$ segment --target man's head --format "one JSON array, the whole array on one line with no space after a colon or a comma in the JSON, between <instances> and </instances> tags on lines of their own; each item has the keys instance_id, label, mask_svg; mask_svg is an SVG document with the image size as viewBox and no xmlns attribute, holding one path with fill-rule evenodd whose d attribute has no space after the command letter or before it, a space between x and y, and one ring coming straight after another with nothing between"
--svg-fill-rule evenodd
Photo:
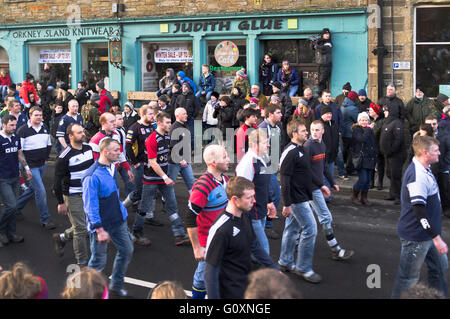
<instances>
[{"instance_id":1,"label":"man's head","mask_svg":"<svg viewBox=\"0 0 450 319\"><path fill-rule=\"evenodd\" d=\"M160 108L164 108L167 104L167 97L165 95L161 95L158 99L158 105Z\"/></svg>"},{"instance_id":2,"label":"man's head","mask_svg":"<svg viewBox=\"0 0 450 319\"><path fill-rule=\"evenodd\" d=\"M438 162L440 153L439 150L439 142L436 138L427 136L414 136L412 147L413 145L414 154L417 158L421 159L426 163L424 164L430 165Z\"/></svg>"},{"instance_id":3,"label":"man's head","mask_svg":"<svg viewBox=\"0 0 450 319\"><path fill-rule=\"evenodd\" d=\"M41 124L42 122L42 117L43 113L41 108L37 106L35 106L30 109L29 114L31 123L36 126Z\"/></svg>"},{"instance_id":4,"label":"man's head","mask_svg":"<svg viewBox=\"0 0 450 319\"><path fill-rule=\"evenodd\" d=\"M328 122L332 120L332 110L331 106L328 106L326 105L322 107L321 112L321 117L324 122Z\"/></svg>"},{"instance_id":5,"label":"man's head","mask_svg":"<svg viewBox=\"0 0 450 319\"><path fill-rule=\"evenodd\" d=\"M119 161L119 156L120 158L121 152L120 144L117 140L110 138L104 138L100 144L100 160L101 162L105 162L111 164Z\"/></svg>"},{"instance_id":6,"label":"man's head","mask_svg":"<svg viewBox=\"0 0 450 319\"><path fill-rule=\"evenodd\" d=\"M186 109L182 107L178 107L175 111L174 113L176 120L177 121L181 123L186 123L188 117Z\"/></svg>"},{"instance_id":7,"label":"man's head","mask_svg":"<svg viewBox=\"0 0 450 319\"><path fill-rule=\"evenodd\" d=\"M178 84L173 84L172 87L172 93L175 93L180 91L180 85Z\"/></svg>"},{"instance_id":8,"label":"man's head","mask_svg":"<svg viewBox=\"0 0 450 319\"><path fill-rule=\"evenodd\" d=\"M390 97L394 96L396 93L396 89L394 85L393 84L389 84L387 87L387 96Z\"/></svg>"},{"instance_id":9,"label":"man's head","mask_svg":"<svg viewBox=\"0 0 450 319\"><path fill-rule=\"evenodd\" d=\"M7 114L2 119L2 130L5 135L9 136L13 134L15 132L17 123L17 119L13 115Z\"/></svg>"},{"instance_id":10,"label":"man's head","mask_svg":"<svg viewBox=\"0 0 450 319\"><path fill-rule=\"evenodd\" d=\"M237 176L230 179L227 185L226 191L228 200L233 206L242 211L249 211L253 206L255 202L255 192L253 183L247 179L243 177Z\"/></svg>"},{"instance_id":11,"label":"man's head","mask_svg":"<svg viewBox=\"0 0 450 319\"><path fill-rule=\"evenodd\" d=\"M346 96L347 96L348 93L352 90L352 86L351 86L350 82L346 82L343 86L342 91L345 97Z\"/></svg>"},{"instance_id":12,"label":"man's head","mask_svg":"<svg viewBox=\"0 0 450 319\"><path fill-rule=\"evenodd\" d=\"M315 140L321 140L324 133L324 126L322 122L318 120L311 122L310 130L311 132L311 137Z\"/></svg>"},{"instance_id":13,"label":"man's head","mask_svg":"<svg viewBox=\"0 0 450 319\"><path fill-rule=\"evenodd\" d=\"M421 88L416 88L415 97L418 99L422 100L424 97L424 93Z\"/></svg>"},{"instance_id":14,"label":"man's head","mask_svg":"<svg viewBox=\"0 0 450 319\"><path fill-rule=\"evenodd\" d=\"M447 95L440 93L436 98L436 100L440 102L445 106L450 105L449 98Z\"/></svg>"},{"instance_id":15,"label":"man's head","mask_svg":"<svg viewBox=\"0 0 450 319\"><path fill-rule=\"evenodd\" d=\"M73 116L77 114L79 109L79 104L77 100L75 99L71 99L68 103L68 113Z\"/></svg>"},{"instance_id":16,"label":"man's head","mask_svg":"<svg viewBox=\"0 0 450 319\"><path fill-rule=\"evenodd\" d=\"M266 131L261 129L254 129L250 134L248 138L248 142L249 146L257 155L262 156L263 156L269 153L269 149L270 145L268 136Z\"/></svg>"},{"instance_id":17,"label":"man's head","mask_svg":"<svg viewBox=\"0 0 450 319\"><path fill-rule=\"evenodd\" d=\"M85 136L84 129L80 124L76 123L72 123L67 127L67 131L66 132L69 138L71 144L80 144L85 140Z\"/></svg>"},{"instance_id":18,"label":"man's head","mask_svg":"<svg viewBox=\"0 0 450 319\"><path fill-rule=\"evenodd\" d=\"M205 74L209 73L209 66L207 64L203 64L201 68L203 74Z\"/></svg>"},{"instance_id":19,"label":"man's head","mask_svg":"<svg viewBox=\"0 0 450 319\"><path fill-rule=\"evenodd\" d=\"M289 277L277 270L268 268L264 268L252 272L249 276L249 283L245 292L244 299L300 299L303 297L294 283Z\"/></svg>"},{"instance_id":20,"label":"man's head","mask_svg":"<svg viewBox=\"0 0 450 319\"><path fill-rule=\"evenodd\" d=\"M325 104L329 104L331 101L331 92L328 90L323 90L322 93L322 102Z\"/></svg>"},{"instance_id":21,"label":"man's head","mask_svg":"<svg viewBox=\"0 0 450 319\"><path fill-rule=\"evenodd\" d=\"M259 85L255 84L251 86L251 94L254 96L258 96L260 93L260 89Z\"/></svg>"},{"instance_id":22,"label":"man's head","mask_svg":"<svg viewBox=\"0 0 450 319\"><path fill-rule=\"evenodd\" d=\"M287 128L287 133L291 140L293 142L297 144L302 144L307 141L308 136L308 132L306 128L306 126L304 122L300 120L293 120L288 123Z\"/></svg>"},{"instance_id":23,"label":"man's head","mask_svg":"<svg viewBox=\"0 0 450 319\"><path fill-rule=\"evenodd\" d=\"M86 88L87 85L85 81L79 81L77 84L78 88L82 89L80 88Z\"/></svg>"},{"instance_id":24,"label":"man's head","mask_svg":"<svg viewBox=\"0 0 450 319\"><path fill-rule=\"evenodd\" d=\"M184 82L182 86L182 92L185 93L189 92L191 89L190 85L188 84L190 83Z\"/></svg>"},{"instance_id":25,"label":"man's head","mask_svg":"<svg viewBox=\"0 0 450 319\"><path fill-rule=\"evenodd\" d=\"M116 128L122 128L124 124L124 122L123 113L121 111L117 111L113 113L115 115L116 123L115 121Z\"/></svg>"},{"instance_id":26,"label":"man's head","mask_svg":"<svg viewBox=\"0 0 450 319\"><path fill-rule=\"evenodd\" d=\"M367 98L367 94L365 90L363 89L362 89L358 91L358 98L360 102L364 102Z\"/></svg>"},{"instance_id":27,"label":"man's head","mask_svg":"<svg viewBox=\"0 0 450 319\"><path fill-rule=\"evenodd\" d=\"M242 115L246 124L249 126L257 125L256 124L259 112L258 110L254 109L249 107L249 108L243 110L243 114Z\"/></svg>"},{"instance_id":28,"label":"man's head","mask_svg":"<svg viewBox=\"0 0 450 319\"><path fill-rule=\"evenodd\" d=\"M143 105L139 110L140 115L141 119L144 124L148 125L154 122L155 118L155 110L150 105L146 104L147 105Z\"/></svg>"},{"instance_id":29,"label":"man's head","mask_svg":"<svg viewBox=\"0 0 450 319\"><path fill-rule=\"evenodd\" d=\"M430 115L425 118L425 123L430 125L433 129L434 132L436 132L438 128L438 122L437 118L431 115Z\"/></svg>"},{"instance_id":30,"label":"man's head","mask_svg":"<svg viewBox=\"0 0 450 319\"><path fill-rule=\"evenodd\" d=\"M204 161L208 167L211 167L220 173L226 172L229 168L230 160L224 147L216 144L211 144L206 147L204 151L203 157Z\"/></svg>"},{"instance_id":31,"label":"man's head","mask_svg":"<svg viewBox=\"0 0 450 319\"><path fill-rule=\"evenodd\" d=\"M10 113L17 114L21 111L21 106L20 101L19 101L15 99L14 100L10 100L8 103L8 108Z\"/></svg>"},{"instance_id":32,"label":"man's head","mask_svg":"<svg viewBox=\"0 0 450 319\"><path fill-rule=\"evenodd\" d=\"M282 87L281 83L279 81L275 81L274 83L273 81L272 87L273 93L276 93L280 91Z\"/></svg>"},{"instance_id":33,"label":"man's head","mask_svg":"<svg viewBox=\"0 0 450 319\"><path fill-rule=\"evenodd\" d=\"M282 118L281 106L277 104L270 103L264 110L265 114L265 116L270 122L275 123L280 122Z\"/></svg>"},{"instance_id":34,"label":"man's head","mask_svg":"<svg viewBox=\"0 0 450 319\"><path fill-rule=\"evenodd\" d=\"M112 113L106 112L100 116L99 121L100 124L102 128L102 130L106 131L108 134L112 134L116 128L115 122L116 122L115 114L114 116Z\"/></svg>"},{"instance_id":35,"label":"man's head","mask_svg":"<svg viewBox=\"0 0 450 319\"><path fill-rule=\"evenodd\" d=\"M305 100L309 101L313 96L313 92L312 92L311 88L306 88L304 91L303 96Z\"/></svg>"},{"instance_id":36,"label":"man's head","mask_svg":"<svg viewBox=\"0 0 450 319\"><path fill-rule=\"evenodd\" d=\"M99 94L100 93L105 89L105 84L103 80L101 80L97 82L96 85L96 90Z\"/></svg>"},{"instance_id":37,"label":"man's head","mask_svg":"<svg viewBox=\"0 0 450 319\"><path fill-rule=\"evenodd\" d=\"M168 133L170 132L171 124L171 118L169 114L165 112L161 112L157 114L156 120L158 129L163 131L164 133Z\"/></svg>"},{"instance_id":38,"label":"man's head","mask_svg":"<svg viewBox=\"0 0 450 319\"><path fill-rule=\"evenodd\" d=\"M284 60L283 62L282 60L282 68L285 69L289 69L290 65L288 60Z\"/></svg>"}]
</instances>

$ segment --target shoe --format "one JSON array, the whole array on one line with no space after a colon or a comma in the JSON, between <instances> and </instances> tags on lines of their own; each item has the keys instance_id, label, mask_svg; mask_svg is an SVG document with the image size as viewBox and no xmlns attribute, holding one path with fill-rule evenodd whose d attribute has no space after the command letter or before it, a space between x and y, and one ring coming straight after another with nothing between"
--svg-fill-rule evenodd
<instances>
[{"instance_id":1,"label":"shoe","mask_svg":"<svg viewBox=\"0 0 450 319\"><path fill-rule=\"evenodd\" d=\"M41 226L48 230L51 230L56 228L56 225L51 221L50 221L46 223L42 223Z\"/></svg>"},{"instance_id":2,"label":"shoe","mask_svg":"<svg viewBox=\"0 0 450 319\"><path fill-rule=\"evenodd\" d=\"M368 197L368 191L362 190L361 193L361 202L362 204L367 206L371 206L371 204L368 200L367 195Z\"/></svg>"},{"instance_id":3,"label":"shoe","mask_svg":"<svg viewBox=\"0 0 450 319\"><path fill-rule=\"evenodd\" d=\"M336 252L332 252L332 259L338 261L346 260L352 257L355 251L351 250L340 249L340 250Z\"/></svg>"},{"instance_id":4,"label":"shoe","mask_svg":"<svg viewBox=\"0 0 450 319\"><path fill-rule=\"evenodd\" d=\"M185 244L190 243L190 242L189 238L187 234L182 234L184 235L175 236L175 243L174 243L176 246L180 246Z\"/></svg>"},{"instance_id":5,"label":"shoe","mask_svg":"<svg viewBox=\"0 0 450 319\"><path fill-rule=\"evenodd\" d=\"M5 234L1 233L0 234L0 244L5 245L7 245L9 242L9 240Z\"/></svg>"},{"instance_id":6,"label":"shoe","mask_svg":"<svg viewBox=\"0 0 450 319\"><path fill-rule=\"evenodd\" d=\"M109 294L114 297L127 297L128 295L128 294L127 290L123 289L118 290L114 290L110 288L109 290Z\"/></svg>"},{"instance_id":7,"label":"shoe","mask_svg":"<svg viewBox=\"0 0 450 319\"><path fill-rule=\"evenodd\" d=\"M276 231L271 228L266 228L265 231L266 235L269 239L273 239L275 240L280 238L280 236Z\"/></svg>"},{"instance_id":8,"label":"shoe","mask_svg":"<svg viewBox=\"0 0 450 319\"><path fill-rule=\"evenodd\" d=\"M16 234L12 235L11 235L7 237L9 241L9 242L14 243L20 243L24 242L24 237Z\"/></svg>"},{"instance_id":9,"label":"shoe","mask_svg":"<svg viewBox=\"0 0 450 319\"><path fill-rule=\"evenodd\" d=\"M395 197L389 196L383 199L389 201L394 201L395 199Z\"/></svg>"},{"instance_id":10,"label":"shoe","mask_svg":"<svg viewBox=\"0 0 450 319\"><path fill-rule=\"evenodd\" d=\"M59 233L55 233L52 235L55 243L55 250L56 254L60 257L62 257L64 253L65 241L62 240Z\"/></svg>"},{"instance_id":11,"label":"shoe","mask_svg":"<svg viewBox=\"0 0 450 319\"><path fill-rule=\"evenodd\" d=\"M345 181L348 181L349 179L350 178L346 175L338 175L339 178Z\"/></svg>"},{"instance_id":12,"label":"shoe","mask_svg":"<svg viewBox=\"0 0 450 319\"><path fill-rule=\"evenodd\" d=\"M361 203L358 198L360 192L355 190L353 187L352 190L351 200L354 205L360 205Z\"/></svg>"},{"instance_id":13,"label":"shoe","mask_svg":"<svg viewBox=\"0 0 450 319\"><path fill-rule=\"evenodd\" d=\"M132 208L132 207L137 205L140 202L138 201L133 202L128 195L125 200L122 203L124 207L128 209Z\"/></svg>"},{"instance_id":14,"label":"shoe","mask_svg":"<svg viewBox=\"0 0 450 319\"><path fill-rule=\"evenodd\" d=\"M378 185L377 188L377 190L381 190L379 191L383 190L383 186L382 185Z\"/></svg>"},{"instance_id":15,"label":"shoe","mask_svg":"<svg viewBox=\"0 0 450 319\"><path fill-rule=\"evenodd\" d=\"M322 281L322 277L318 274L313 271L306 272L302 272L294 268L293 273L301 277L307 281L311 283L315 283L316 284L321 282Z\"/></svg>"},{"instance_id":16,"label":"shoe","mask_svg":"<svg viewBox=\"0 0 450 319\"><path fill-rule=\"evenodd\" d=\"M281 272L292 272L295 268L295 266L294 265L290 266L285 266L278 263L278 267Z\"/></svg>"},{"instance_id":17,"label":"shoe","mask_svg":"<svg viewBox=\"0 0 450 319\"><path fill-rule=\"evenodd\" d=\"M135 237L134 243L138 245L145 246L149 246L151 245L151 241L147 238L144 235L142 231L138 232L133 232L133 236Z\"/></svg>"},{"instance_id":18,"label":"shoe","mask_svg":"<svg viewBox=\"0 0 450 319\"><path fill-rule=\"evenodd\" d=\"M157 220L158 219L152 218L145 218L145 224L153 226L157 226L159 227L165 225Z\"/></svg>"}]
</instances>

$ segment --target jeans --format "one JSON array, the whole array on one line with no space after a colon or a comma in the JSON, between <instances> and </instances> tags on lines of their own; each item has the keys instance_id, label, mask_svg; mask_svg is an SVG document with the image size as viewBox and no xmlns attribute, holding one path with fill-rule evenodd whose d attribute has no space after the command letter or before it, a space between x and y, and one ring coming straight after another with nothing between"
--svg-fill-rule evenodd
<instances>
[{"instance_id":1,"label":"jeans","mask_svg":"<svg viewBox=\"0 0 450 319\"><path fill-rule=\"evenodd\" d=\"M198 265L194 274L193 281L193 285L196 289L201 290L205 290L206 288L206 286L204 280L204 271L206 264L206 262L204 261L200 261L199 260Z\"/></svg>"},{"instance_id":2,"label":"jeans","mask_svg":"<svg viewBox=\"0 0 450 319\"><path fill-rule=\"evenodd\" d=\"M338 154L336 158L336 163L338 170L338 175L341 176L346 175L345 167L344 165L343 154L341 146L341 141L338 150ZM334 169L333 170L334 172Z\"/></svg>"},{"instance_id":3,"label":"jeans","mask_svg":"<svg viewBox=\"0 0 450 319\"><path fill-rule=\"evenodd\" d=\"M172 90L170 86L169 88L161 89L156 92L157 97L159 97L164 94L167 94L170 98L172 95Z\"/></svg>"},{"instance_id":4,"label":"jeans","mask_svg":"<svg viewBox=\"0 0 450 319\"><path fill-rule=\"evenodd\" d=\"M201 95L202 97L201 91L202 90L198 91L195 95L200 103L202 106L203 104L201 100ZM209 101L213 92L214 91L209 91L211 92L207 92L204 96L206 96L206 101Z\"/></svg>"},{"instance_id":5,"label":"jeans","mask_svg":"<svg viewBox=\"0 0 450 319\"><path fill-rule=\"evenodd\" d=\"M186 125L188 126L191 136L191 151L195 150L194 149L194 127L195 119L193 118L191 118L187 120Z\"/></svg>"},{"instance_id":6,"label":"jeans","mask_svg":"<svg viewBox=\"0 0 450 319\"><path fill-rule=\"evenodd\" d=\"M134 184L131 182L127 172L122 166L119 166L118 171L118 172L122 178L123 182L124 182L125 190L127 195L133 192L134 190Z\"/></svg>"},{"instance_id":7,"label":"jeans","mask_svg":"<svg viewBox=\"0 0 450 319\"><path fill-rule=\"evenodd\" d=\"M333 177L334 175L334 162L332 163L325 163L325 169L329 170L330 173ZM323 175L324 185L328 187L330 190L331 192L332 186L329 180L324 176ZM332 194L330 191L330 196L325 199L327 201L331 201L332 199Z\"/></svg>"},{"instance_id":8,"label":"jeans","mask_svg":"<svg viewBox=\"0 0 450 319\"><path fill-rule=\"evenodd\" d=\"M133 245L132 236L128 230L126 220L108 230L108 232L112 242L117 249L117 253L114 260L110 285L111 290L117 291L121 290L123 286L125 273L132 256L134 248ZM105 242L98 242L96 231L95 233L90 233L90 245L92 254L87 267L93 268L101 272L107 264L107 252L108 244Z\"/></svg>"},{"instance_id":9,"label":"jeans","mask_svg":"<svg viewBox=\"0 0 450 319\"><path fill-rule=\"evenodd\" d=\"M255 235L259 242L261 246L267 253L268 254L270 253L268 240L264 230L266 222L266 218L265 217L263 218L258 220L252 219L252 224Z\"/></svg>"},{"instance_id":10,"label":"jeans","mask_svg":"<svg viewBox=\"0 0 450 319\"><path fill-rule=\"evenodd\" d=\"M0 215L0 232L7 235L8 237L16 235L16 225L17 205L17 201L19 190L19 177L14 177L12 178L4 179L0 179L0 197L4 206Z\"/></svg>"},{"instance_id":11,"label":"jeans","mask_svg":"<svg viewBox=\"0 0 450 319\"><path fill-rule=\"evenodd\" d=\"M6 96L7 92L8 85L2 85L1 87L0 85L1 93L1 97L2 101L4 101Z\"/></svg>"},{"instance_id":12,"label":"jeans","mask_svg":"<svg viewBox=\"0 0 450 319\"><path fill-rule=\"evenodd\" d=\"M173 164L169 163L167 176L175 182L176 182L177 177L180 172L190 194L193 185L195 181L193 171L191 166L188 162L187 167L183 167L179 164Z\"/></svg>"},{"instance_id":13,"label":"jeans","mask_svg":"<svg viewBox=\"0 0 450 319\"><path fill-rule=\"evenodd\" d=\"M296 242L296 236L300 230L301 232L300 241L298 247L298 252L297 259L295 263L295 268L301 272L307 272L312 271L312 264L314 251L315 241L317 234L317 225L312 211L309 202L304 202L297 204L292 204L292 213L285 221L285 227L283 232L279 264L283 266L290 267L294 266L294 258Z\"/></svg>"},{"instance_id":14,"label":"jeans","mask_svg":"<svg viewBox=\"0 0 450 319\"><path fill-rule=\"evenodd\" d=\"M32 173L32 178L30 182L30 187L19 197L17 205L17 210L19 211L23 209L28 201L32 196L33 192L35 196L36 205L40 216L40 220L41 224L47 223L50 219L50 215L47 204L46 191L43 182L42 178L45 172L46 167L45 163L43 166L30 169Z\"/></svg>"},{"instance_id":15,"label":"jeans","mask_svg":"<svg viewBox=\"0 0 450 319\"><path fill-rule=\"evenodd\" d=\"M312 190L312 194L313 200L309 202L312 208L316 214L318 218L319 222L325 229L329 229L331 228L332 220L332 216L329 210L324 197L320 189Z\"/></svg>"},{"instance_id":16,"label":"jeans","mask_svg":"<svg viewBox=\"0 0 450 319\"><path fill-rule=\"evenodd\" d=\"M64 201L68 209L68 216L72 226L68 229L65 230L64 235L67 239L73 238L73 247L75 256L79 264L83 264L87 263L89 259L89 255L88 234L86 223L86 217L83 204L82 194L73 194L68 196L64 194Z\"/></svg>"},{"instance_id":17,"label":"jeans","mask_svg":"<svg viewBox=\"0 0 450 319\"><path fill-rule=\"evenodd\" d=\"M289 97L293 97L296 93L299 87L299 85L295 85L293 86L289 86L287 89Z\"/></svg>"},{"instance_id":18,"label":"jeans","mask_svg":"<svg viewBox=\"0 0 450 319\"><path fill-rule=\"evenodd\" d=\"M142 162L136 169L133 165L131 168L134 176L133 185L134 183L134 188L133 192L130 193L129 196L132 201L132 202L136 202L140 200L141 198L143 185L142 180L144 172L144 165Z\"/></svg>"},{"instance_id":19,"label":"jeans","mask_svg":"<svg viewBox=\"0 0 450 319\"><path fill-rule=\"evenodd\" d=\"M402 245L399 265L396 277L394 283L394 287L392 293L392 298L397 299L401 297L402 292L417 284L420 277L421 268L424 262L428 265L428 282L429 286L442 292L447 299L448 297L448 291L446 279L446 271L448 267L447 254L441 255L435 247L432 240L421 242L417 242L401 239L401 245Z\"/></svg>"},{"instance_id":20,"label":"jeans","mask_svg":"<svg viewBox=\"0 0 450 319\"><path fill-rule=\"evenodd\" d=\"M269 188L269 192L270 196L272 199L276 209L278 209L279 204L281 199L281 190L280 185L277 178L277 174L275 173L271 175L271 176ZM265 227L267 228L271 228L272 226L272 219L267 217Z\"/></svg>"},{"instance_id":21,"label":"jeans","mask_svg":"<svg viewBox=\"0 0 450 319\"><path fill-rule=\"evenodd\" d=\"M372 171L373 170L369 169L362 168L358 170L358 179L356 183L354 184L353 189L356 191L369 191L370 187Z\"/></svg>"},{"instance_id":22,"label":"jeans","mask_svg":"<svg viewBox=\"0 0 450 319\"><path fill-rule=\"evenodd\" d=\"M171 225L174 236L180 236L186 234L181 218L178 214L177 203L175 195L173 186L168 186L165 184L144 184L142 192L142 198L140 202L133 227L133 231L138 232L142 231L145 218L145 214L150 208L153 202L156 197L157 190L160 191L165 200L165 210L168 215Z\"/></svg>"}]
</instances>

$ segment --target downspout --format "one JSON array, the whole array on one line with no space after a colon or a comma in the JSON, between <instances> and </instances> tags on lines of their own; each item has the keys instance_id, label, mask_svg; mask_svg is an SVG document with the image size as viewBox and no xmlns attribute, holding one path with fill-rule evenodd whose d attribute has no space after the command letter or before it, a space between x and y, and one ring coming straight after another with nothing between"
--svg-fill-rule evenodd
<instances>
[{"instance_id":1,"label":"downspout","mask_svg":"<svg viewBox=\"0 0 450 319\"><path fill-rule=\"evenodd\" d=\"M383 31L383 0L377 0L377 10L379 10L379 14L378 18L380 23L376 25L377 29L377 48L372 51L373 54L377 56L377 64L378 68L377 73L378 101L383 95L383 91L384 83L383 75L384 69L383 71L384 58L388 52L384 46Z\"/></svg>"},{"instance_id":2,"label":"downspout","mask_svg":"<svg viewBox=\"0 0 450 319\"><path fill-rule=\"evenodd\" d=\"M391 77L392 81L392 83L395 87L394 78L394 66L393 68L395 56L394 41L394 1L392 1L391 4L391 38L392 56L392 61L391 65L392 73Z\"/></svg>"}]
</instances>

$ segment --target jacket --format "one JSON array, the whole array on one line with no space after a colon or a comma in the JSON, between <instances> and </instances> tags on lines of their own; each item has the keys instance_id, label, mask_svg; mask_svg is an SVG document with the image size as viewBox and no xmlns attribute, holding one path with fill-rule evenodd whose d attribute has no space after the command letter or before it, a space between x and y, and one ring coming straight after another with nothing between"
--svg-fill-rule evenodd
<instances>
[{"instance_id":1,"label":"jacket","mask_svg":"<svg viewBox=\"0 0 450 319\"><path fill-rule=\"evenodd\" d=\"M113 100L111 97L111 93L105 89L104 89L99 93L100 97L100 101L98 103L99 106L98 109L101 114L108 112L113 102Z\"/></svg>"},{"instance_id":2,"label":"jacket","mask_svg":"<svg viewBox=\"0 0 450 319\"><path fill-rule=\"evenodd\" d=\"M177 74L180 76L181 80L179 82L180 86L184 85L182 84L186 82L190 85L190 86L193 92L197 92L197 88L196 85L193 80L186 76L184 72L183 71L179 71Z\"/></svg>"},{"instance_id":3,"label":"jacket","mask_svg":"<svg viewBox=\"0 0 450 319\"><path fill-rule=\"evenodd\" d=\"M342 133L344 129L342 109L339 105L333 102L330 102L330 103L332 110L332 119L336 124L340 133ZM314 111L316 120L320 120L321 118L321 111L324 104L321 102L315 109Z\"/></svg>"},{"instance_id":4,"label":"jacket","mask_svg":"<svg viewBox=\"0 0 450 319\"><path fill-rule=\"evenodd\" d=\"M205 78L204 74L201 74L199 80L199 88L198 90L199 92L204 91L207 93L209 92L213 92L216 85L216 80L214 76L210 73L207 74L209 75Z\"/></svg>"},{"instance_id":5,"label":"jacket","mask_svg":"<svg viewBox=\"0 0 450 319\"><path fill-rule=\"evenodd\" d=\"M222 132L224 140L226 137L226 129L229 128L233 128L233 123L235 118L236 112L232 102L229 106L222 107L218 102L215 107L215 110L213 114L213 118L217 118L218 122L217 126Z\"/></svg>"},{"instance_id":6,"label":"jacket","mask_svg":"<svg viewBox=\"0 0 450 319\"><path fill-rule=\"evenodd\" d=\"M127 114L124 112L123 111L123 116L124 122L123 127L124 127L126 131L135 123L140 119L140 117L137 112L133 109L129 114Z\"/></svg>"},{"instance_id":7,"label":"jacket","mask_svg":"<svg viewBox=\"0 0 450 319\"><path fill-rule=\"evenodd\" d=\"M278 71L277 77L277 81L283 84L287 82L288 84L288 86L292 86L299 85L301 78L300 80L300 76L298 72L295 68L291 67L290 68L290 72L287 78L285 75L283 71L283 68L280 68Z\"/></svg>"},{"instance_id":8,"label":"jacket","mask_svg":"<svg viewBox=\"0 0 450 319\"><path fill-rule=\"evenodd\" d=\"M352 136L352 125L357 122L358 115L359 113L358 109L353 101L348 98L345 98L342 104L341 109L343 117L343 130L342 137L349 138L353 137Z\"/></svg>"},{"instance_id":9,"label":"jacket","mask_svg":"<svg viewBox=\"0 0 450 319\"><path fill-rule=\"evenodd\" d=\"M92 233L97 229L103 227L107 231L116 227L125 221L128 214L119 197L119 189L116 184L117 173L117 169L114 168L114 178L110 173L107 166L103 165L96 161L88 170L82 180L84 209L86 217L88 231Z\"/></svg>"},{"instance_id":10,"label":"jacket","mask_svg":"<svg viewBox=\"0 0 450 319\"><path fill-rule=\"evenodd\" d=\"M439 114L435 110L433 106L432 100L424 96L423 99L418 99L414 96L406 105L406 117L410 125L410 129L413 133L419 130L420 124L425 123L425 118L430 115L438 116Z\"/></svg>"},{"instance_id":11,"label":"jacket","mask_svg":"<svg viewBox=\"0 0 450 319\"><path fill-rule=\"evenodd\" d=\"M209 100L206 105L203 112L202 121L209 125L213 125L213 126L217 125L218 121L217 119L213 117L214 109L215 105L218 103L220 103L216 100L213 105L213 101Z\"/></svg>"},{"instance_id":12,"label":"jacket","mask_svg":"<svg viewBox=\"0 0 450 319\"><path fill-rule=\"evenodd\" d=\"M258 101L258 106L262 109L263 109L268 106L269 102L267 98L264 94L260 93L257 97L255 97L259 102ZM250 99L253 98L254 98L251 94L246 96L246 100L250 102Z\"/></svg>"},{"instance_id":13,"label":"jacket","mask_svg":"<svg viewBox=\"0 0 450 319\"><path fill-rule=\"evenodd\" d=\"M316 42L314 46L315 52L315 57L316 63L323 66L323 65L330 66L332 63L332 50L333 46L330 39L326 40L321 38Z\"/></svg>"},{"instance_id":14,"label":"jacket","mask_svg":"<svg viewBox=\"0 0 450 319\"><path fill-rule=\"evenodd\" d=\"M249 95L251 93L250 88L249 80L246 78L242 79L244 80L238 80L236 77L232 84L232 88L237 87L239 88L241 93L245 96Z\"/></svg>"},{"instance_id":15,"label":"jacket","mask_svg":"<svg viewBox=\"0 0 450 319\"><path fill-rule=\"evenodd\" d=\"M42 81L48 86L54 86L52 87L56 88L56 71L54 68L50 68L48 71L44 70L41 77L41 81Z\"/></svg>"},{"instance_id":16,"label":"jacket","mask_svg":"<svg viewBox=\"0 0 450 319\"><path fill-rule=\"evenodd\" d=\"M12 80L9 74L5 74L5 76L4 77L0 77L0 85L3 86L5 85L8 86L11 84L12 84Z\"/></svg>"},{"instance_id":17,"label":"jacket","mask_svg":"<svg viewBox=\"0 0 450 319\"><path fill-rule=\"evenodd\" d=\"M189 90L189 91L185 93L183 92L179 101L177 102L181 104L182 108L183 107L186 109L188 117L188 121L190 119L195 119L201 108L199 100L196 98L192 90ZM171 110L170 105L168 105L169 110L175 111L175 109Z\"/></svg>"},{"instance_id":18,"label":"jacket","mask_svg":"<svg viewBox=\"0 0 450 319\"><path fill-rule=\"evenodd\" d=\"M32 83L25 81L22 84L22 86L19 93L19 97L23 99L23 100L26 104L30 104L29 98L29 94L32 93L34 95L35 101L39 101L39 97L38 97L36 89L33 83Z\"/></svg>"},{"instance_id":19,"label":"jacket","mask_svg":"<svg viewBox=\"0 0 450 319\"><path fill-rule=\"evenodd\" d=\"M78 102L80 107L81 107L87 103L87 102L90 98L90 94L87 89L88 88L78 88L75 92L75 98Z\"/></svg>"},{"instance_id":20,"label":"jacket","mask_svg":"<svg viewBox=\"0 0 450 319\"><path fill-rule=\"evenodd\" d=\"M276 82L278 72L278 68L277 64L272 61L268 64L263 60L263 61L260 67L259 72L260 81L265 85L272 85L275 80Z\"/></svg>"},{"instance_id":21,"label":"jacket","mask_svg":"<svg viewBox=\"0 0 450 319\"><path fill-rule=\"evenodd\" d=\"M324 133L322 139L326 146L326 162L331 163L335 162L338 154L339 146L339 132L338 127L334 120L326 122L320 119L324 126Z\"/></svg>"},{"instance_id":22,"label":"jacket","mask_svg":"<svg viewBox=\"0 0 450 319\"><path fill-rule=\"evenodd\" d=\"M170 88L173 84L176 84L177 80L173 69L171 68L166 69L170 72L170 77L165 76L159 80L159 89L161 90L166 88Z\"/></svg>"},{"instance_id":23,"label":"jacket","mask_svg":"<svg viewBox=\"0 0 450 319\"><path fill-rule=\"evenodd\" d=\"M358 100L356 105L360 113L361 112L368 112L370 105L372 102L369 98L365 98L367 99L363 102L362 102Z\"/></svg>"},{"instance_id":24,"label":"jacket","mask_svg":"<svg viewBox=\"0 0 450 319\"><path fill-rule=\"evenodd\" d=\"M283 117L282 120L283 123L286 124L288 123L294 111L294 107L293 107L291 98L290 98L286 92L279 91L279 92L273 94L279 96L281 105L281 109Z\"/></svg>"},{"instance_id":25,"label":"jacket","mask_svg":"<svg viewBox=\"0 0 450 319\"><path fill-rule=\"evenodd\" d=\"M444 173L446 172L448 173L450 169L450 130L441 130L438 132L437 139L438 139L440 143L439 148L441 155L440 154L439 159L438 168L440 173Z\"/></svg>"},{"instance_id":26,"label":"jacket","mask_svg":"<svg viewBox=\"0 0 450 319\"><path fill-rule=\"evenodd\" d=\"M401 99L397 98L395 94L392 96L387 96L380 98L380 99L377 104L382 108L385 106L390 107L394 107L397 109L396 113L400 115L397 116L402 120L406 118L405 109L403 101Z\"/></svg>"},{"instance_id":27,"label":"jacket","mask_svg":"<svg viewBox=\"0 0 450 319\"><path fill-rule=\"evenodd\" d=\"M378 148L377 144L373 130L369 127L363 128L357 123L352 126L352 155L356 156L362 152L362 164L361 168L369 169L371 170L375 169L378 152Z\"/></svg>"},{"instance_id":28,"label":"jacket","mask_svg":"<svg viewBox=\"0 0 450 319\"><path fill-rule=\"evenodd\" d=\"M397 156L402 157L406 156L406 150L404 132L404 125L403 120L399 119L399 109L394 105L389 108L389 116L384 120L380 135L380 151L387 157L392 157Z\"/></svg>"}]
</instances>

